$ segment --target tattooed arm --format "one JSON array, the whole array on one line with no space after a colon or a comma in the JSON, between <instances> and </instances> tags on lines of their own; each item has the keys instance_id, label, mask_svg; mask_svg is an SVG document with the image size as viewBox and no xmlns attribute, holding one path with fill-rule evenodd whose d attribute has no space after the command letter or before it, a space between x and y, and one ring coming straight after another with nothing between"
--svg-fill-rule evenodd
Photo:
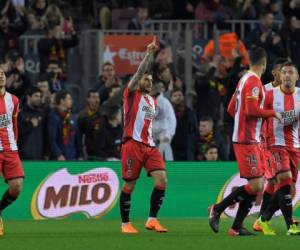
<instances>
[{"instance_id":1,"label":"tattooed arm","mask_svg":"<svg viewBox=\"0 0 300 250\"><path fill-rule=\"evenodd\" d=\"M148 45L147 48L147 53L146 55L139 66L137 71L134 75L130 81L128 85L128 90L130 91L134 91L137 87L139 82L142 78L144 74L147 70L148 69L150 64L153 60L154 56L154 52L158 49L158 46L156 44L156 36L154 36L153 42Z\"/></svg>"},{"instance_id":2,"label":"tattooed arm","mask_svg":"<svg viewBox=\"0 0 300 250\"><path fill-rule=\"evenodd\" d=\"M130 91L134 91L138 85L139 82L142 78L144 74L148 69L150 64L153 60L153 52L147 52L146 56L143 59L137 71L134 75L130 81L128 85L128 90Z\"/></svg>"}]
</instances>

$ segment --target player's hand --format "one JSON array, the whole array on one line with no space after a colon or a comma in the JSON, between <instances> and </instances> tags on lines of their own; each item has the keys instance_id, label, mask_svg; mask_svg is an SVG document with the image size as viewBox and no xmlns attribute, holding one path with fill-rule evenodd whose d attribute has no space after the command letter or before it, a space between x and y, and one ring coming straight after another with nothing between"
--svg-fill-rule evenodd
<instances>
[{"instance_id":1,"label":"player's hand","mask_svg":"<svg viewBox=\"0 0 300 250\"><path fill-rule=\"evenodd\" d=\"M38 126L39 124L39 118L32 118L31 121L32 125L34 128Z\"/></svg>"},{"instance_id":2,"label":"player's hand","mask_svg":"<svg viewBox=\"0 0 300 250\"><path fill-rule=\"evenodd\" d=\"M278 119L280 123L281 123L283 119L281 113L277 112L275 112L275 118Z\"/></svg>"},{"instance_id":3,"label":"player's hand","mask_svg":"<svg viewBox=\"0 0 300 250\"><path fill-rule=\"evenodd\" d=\"M154 35L153 40L147 47L147 52L152 53L150 52L154 52L158 50L157 40L157 36L155 36Z\"/></svg>"},{"instance_id":4,"label":"player's hand","mask_svg":"<svg viewBox=\"0 0 300 250\"><path fill-rule=\"evenodd\" d=\"M65 161L66 160L64 156L62 155L61 155L56 159L59 161Z\"/></svg>"},{"instance_id":5,"label":"player's hand","mask_svg":"<svg viewBox=\"0 0 300 250\"><path fill-rule=\"evenodd\" d=\"M170 141L171 140L167 137L165 137L160 141L163 143L169 143Z\"/></svg>"}]
</instances>

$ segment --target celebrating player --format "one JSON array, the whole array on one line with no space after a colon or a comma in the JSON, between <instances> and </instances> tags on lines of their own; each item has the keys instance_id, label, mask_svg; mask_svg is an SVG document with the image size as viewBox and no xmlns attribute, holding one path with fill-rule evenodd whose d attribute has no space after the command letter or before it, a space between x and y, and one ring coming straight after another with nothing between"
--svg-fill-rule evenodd
<instances>
[{"instance_id":1,"label":"celebrating player","mask_svg":"<svg viewBox=\"0 0 300 250\"><path fill-rule=\"evenodd\" d=\"M274 158L268 147L267 142L267 120L264 120L262 127L261 142L262 150L264 154L265 158L264 167L264 178L268 181L264 189L262 202L260 210L258 214L258 218L261 216L268 206L271 198L275 190L276 179L275 170L274 166L275 162ZM280 73L281 69L281 65L287 61L283 58L277 58L274 62L272 72L273 77L274 77L273 81L269 83L264 85L265 90L267 91L271 90L275 88L281 84ZM262 229L255 220L255 222L253 225L253 229L256 231L261 231Z\"/></svg>"},{"instance_id":2,"label":"celebrating player","mask_svg":"<svg viewBox=\"0 0 300 250\"><path fill-rule=\"evenodd\" d=\"M249 51L250 65L250 69L240 80L228 107L228 111L234 119L233 146L235 154L238 164L241 178L247 179L248 183L236 189L228 196L219 203L209 207L209 225L216 234L219 230L220 215L227 207L239 202L239 207L231 229L227 233L232 236L254 235L243 227L243 222L252 207L258 193L262 191L263 185L263 165L262 153L260 149L260 139L262 118L275 117L280 120L282 119L281 114L270 110L263 110L263 101L265 97L265 93L260 78L266 68L267 59L266 52L261 48L257 47Z\"/></svg>"},{"instance_id":3,"label":"celebrating player","mask_svg":"<svg viewBox=\"0 0 300 250\"><path fill-rule=\"evenodd\" d=\"M17 97L5 91L6 77L4 71L0 68L0 171L5 179L8 185L8 189L3 195L0 202L0 236L3 236L4 232L4 228L2 218L2 213L4 209L14 202L17 198L22 188L24 174L18 152L17 143L17 118L19 102Z\"/></svg>"},{"instance_id":4,"label":"celebrating player","mask_svg":"<svg viewBox=\"0 0 300 250\"><path fill-rule=\"evenodd\" d=\"M162 227L157 219L157 215L163 200L165 194L166 182L165 166L161 155L159 151L155 146L154 140L152 134L152 122L154 117L156 106L156 102L154 98L149 95L152 88L152 77L147 70L149 70L149 65L153 59L154 53L158 48L156 41L156 36L153 41L147 47L147 53L135 74L124 91L123 97L124 103L124 123L123 142L121 152L122 176L124 183L120 197L120 210L122 221L121 231L124 233L139 233L130 222L129 217L131 202L131 194L135 187L136 181L139 177L142 166L147 171L148 175L153 177L154 181L154 187L150 201L150 210L149 217L145 225L146 228L158 232L167 232L166 228Z\"/></svg>"},{"instance_id":5,"label":"celebrating player","mask_svg":"<svg viewBox=\"0 0 300 250\"><path fill-rule=\"evenodd\" d=\"M265 235L275 235L275 231L272 230L268 222L276 211L280 208L285 220L288 230L287 235L300 235L300 230L294 222L292 218L292 190L297 180L299 159L300 155L300 142L299 138L300 120L299 122L300 110L299 106L300 100L300 89L295 86L299 76L296 66L290 62L286 62L281 67L281 85L267 92L265 102L265 108L271 108L282 114L283 119L283 123L278 123L278 121L272 118L268 120L268 146L275 159L276 184L277 190L271 198L268 206L256 222L257 225L260 226Z\"/></svg>"}]
</instances>

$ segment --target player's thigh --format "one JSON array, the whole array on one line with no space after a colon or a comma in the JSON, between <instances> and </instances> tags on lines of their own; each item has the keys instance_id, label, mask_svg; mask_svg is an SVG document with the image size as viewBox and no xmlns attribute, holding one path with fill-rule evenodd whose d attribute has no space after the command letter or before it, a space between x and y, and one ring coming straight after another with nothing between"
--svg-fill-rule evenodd
<instances>
[{"instance_id":1,"label":"player's thigh","mask_svg":"<svg viewBox=\"0 0 300 250\"><path fill-rule=\"evenodd\" d=\"M288 153L284 147L272 147L271 150L272 153L275 161L275 171L277 176L280 173L287 172L291 170L290 165L290 158Z\"/></svg>"},{"instance_id":2,"label":"player's thigh","mask_svg":"<svg viewBox=\"0 0 300 250\"><path fill-rule=\"evenodd\" d=\"M123 180L128 181L133 181L137 179L139 177L140 173L143 163L143 151L140 144L131 140L129 140L123 144L121 150L121 158L122 172L122 176Z\"/></svg>"},{"instance_id":3,"label":"player's thigh","mask_svg":"<svg viewBox=\"0 0 300 250\"><path fill-rule=\"evenodd\" d=\"M259 178L257 177L262 177L264 172L263 167L263 160L261 149L257 144L233 144L233 146L238 165L241 178L252 179Z\"/></svg>"},{"instance_id":4,"label":"player's thigh","mask_svg":"<svg viewBox=\"0 0 300 250\"><path fill-rule=\"evenodd\" d=\"M299 150L294 150L296 151L289 151L290 163L290 169L292 173L292 179L295 184L297 182L298 172L298 168L300 156L300 154Z\"/></svg>"},{"instance_id":5,"label":"player's thigh","mask_svg":"<svg viewBox=\"0 0 300 250\"><path fill-rule=\"evenodd\" d=\"M150 148L148 147L146 152L144 166L145 169L148 174L148 176L150 176L152 172L159 171L159 170L164 171L165 171L165 164L162 156L158 148Z\"/></svg>"},{"instance_id":6,"label":"player's thigh","mask_svg":"<svg viewBox=\"0 0 300 250\"><path fill-rule=\"evenodd\" d=\"M276 169L275 162L274 158L272 154L269 150L263 149L263 161L262 163L264 171L264 176L268 181L273 180L275 179L276 175Z\"/></svg>"},{"instance_id":7,"label":"player's thigh","mask_svg":"<svg viewBox=\"0 0 300 250\"><path fill-rule=\"evenodd\" d=\"M20 158L18 153L16 152L6 152L4 155L5 159L3 161L3 175L5 179L7 182L14 179L22 179L24 176L24 172Z\"/></svg>"}]
</instances>

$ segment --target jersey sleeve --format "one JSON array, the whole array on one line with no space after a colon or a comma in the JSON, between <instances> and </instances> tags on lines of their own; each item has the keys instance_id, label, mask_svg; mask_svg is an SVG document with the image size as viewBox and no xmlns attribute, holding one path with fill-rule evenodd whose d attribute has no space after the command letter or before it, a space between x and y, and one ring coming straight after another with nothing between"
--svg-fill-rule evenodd
<instances>
[{"instance_id":1,"label":"jersey sleeve","mask_svg":"<svg viewBox=\"0 0 300 250\"><path fill-rule=\"evenodd\" d=\"M266 91L265 94L264 109L272 109L273 107L272 108L273 96L273 92L271 89L270 91Z\"/></svg>"},{"instance_id":2,"label":"jersey sleeve","mask_svg":"<svg viewBox=\"0 0 300 250\"><path fill-rule=\"evenodd\" d=\"M19 109L19 99L15 96L13 96L13 105L14 103L13 117L17 116L20 110Z\"/></svg>"},{"instance_id":3,"label":"jersey sleeve","mask_svg":"<svg viewBox=\"0 0 300 250\"><path fill-rule=\"evenodd\" d=\"M13 129L15 138L17 141L18 135L18 129L17 122L17 118L19 111L19 101L17 97L15 96L11 97L13 98L14 109L13 110L13 118L12 116Z\"/></svg>"},{"instance_id":4,"label":"jersey sleeve","mask_svg":"<svg viewBox=\"0 0 300 250\"><path fill-rule=\"evenodd\" d=\"M228 106L227 111L230 115L233 119L234 118L236 103L236 94L234 93L232 97Z\"/></svg>"},{"instance_id":5,"label":"jersey sleeve","mask_svg":"<svg viewBox=\"0 0 300 250\"><path fill-rule=\"evenodd\" d=\"M271 117L275 115L275 113L273 109L264 109L264 108L260 106L263 98L264 93L264 89L262 84L260 80L256 77L250 77L245 90L245 104L246 114L253 117L259 117L264 118Z\"/></svg>"}]
</instances>

